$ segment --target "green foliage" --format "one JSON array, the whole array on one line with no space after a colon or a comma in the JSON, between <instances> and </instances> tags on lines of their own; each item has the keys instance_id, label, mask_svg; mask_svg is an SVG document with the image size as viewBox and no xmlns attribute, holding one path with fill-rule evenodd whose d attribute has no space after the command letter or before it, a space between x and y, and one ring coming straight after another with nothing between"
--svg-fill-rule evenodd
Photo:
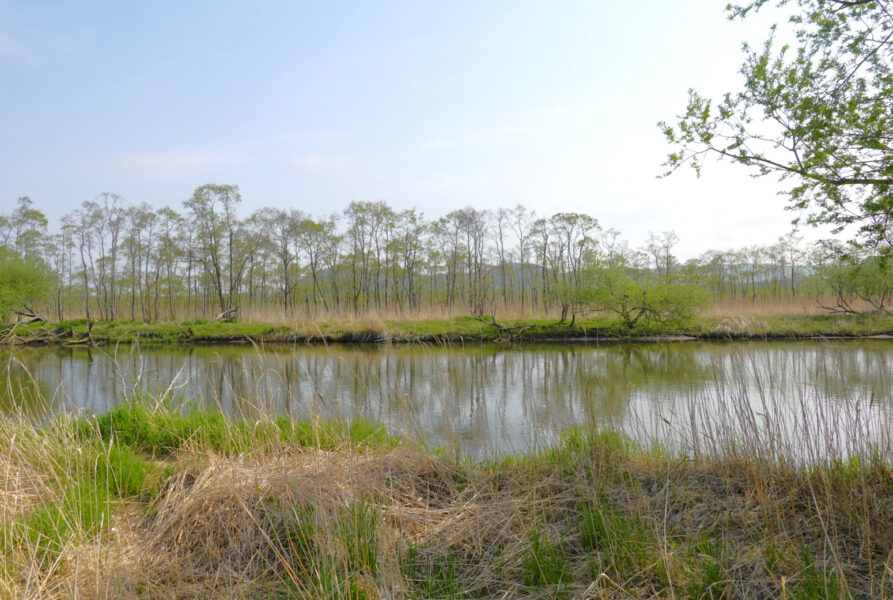
<instances>
[{"instance_id":1,"label":"green foliage","mask_svg":"<svg viewBox=\"0 0 893 600\"><path fill-rule=\"evenodd\" d=\"M96 419L96 425L103 440L123 444L152 455L169 455L190 442L198 446L220 451L238 451L238 445L231 433L231 426L221 412L197 411L184 414L164 408L154 409L139 403L122 405ZM89 437L92 424L84 423Z\"/></svg>"},{"instance_id":2,"label":"green foliage","mask_svg":"<svg viewBox=\"0 0 893 600\"><path fill-rule=\"evenodd\" d=\"M26 540L33 547L37 549L44 557L56 557L66 542L73 534L74 525L63 512L62 508L63 504L46 503L40 506L29 515L25 522Z\"/></svg>"},{"instance_id":3,"label":"green foliage","mask_svg":"<svg viewBox=\"0 0 893 600\"><path fill-rule=\"evenodd\" d=\"M845 252L841 247L832 247L816 269L812 283L819 305L835 312L854 313L861 312L858 302L860 300L875 310L888 312L893 300L893 259L887 256L870 255L860 258L856 252ZM830 292L833 304L828 305L822 297Z\"/></svg>"},{"instance_id":4,"label":"green foliage","mask_svg":"<svg viewBox=\"0 0 893 600\"><path fill-rule=\"evenodd\" d=\"M804 549L800 555L801 569L801 579L793 585L793 592L792 597L798 600L822 600L841 597L840 584L834 572L823 568L817 563L808 549Z\"/></svg>"},{"instance_id":5,"label":"green foliage","mask_svg":"<svg viewBox=\"0 0 893 600\"><path fill-rule=\"evenodd\" d=\"M856 222L860 237L871 245L893 249L889 218L893 205L890 187L893 182L893 148L888 142L893 123L893 20L887 2L806 0L776 0L775 5L796 5L789 18L789 27L797 38L793 47L776 43L774 26L761 49L744 46L743 87L716 104L691 89L687 109L677 125L658 124L673 147L665 164L671 171L687 164L699 171L707 155L717 155L748 167L759 175L774 174L794 182L789 190L790 208L805 212L807 223L830 224L840 230ZM730 18L744 18L772 1L758 0L727 8Z\"/></svg>"},{"instance_id":6,"label":"green foliage","mask_svg":"<svg viewBox=\"0 0 893 600\"><path fill-rule=\"evenodd\" d=\"M593 310L605 312L615 315L621 327L628 332L661 332L689 325L696 309L708 301L707 293L698 286L647 276L636 278L620 269L596 267L588 271L588 286L578 291L577 303Z\"/></svg>"},{"instance_id":7,"label":"green foliage","mask_svg":"<svg viewBox=\"0 0 893 600\"><path fill-rule=\"evenodd\" d=\"M378 574L377 536L378 514L364 498L349 507L336 521L332 531L336 534L337 544L320 548L316 541L317 534L324 540L330 532L316 523L313 508L306 506L294 507L292 518L280 541L287 552L288 560L294 568L288 570L292 580L288 581L289 591L288 597L317 597L359 600L375 597L366 586L366 582Z\"/></svg>"},{"instance_id":8,"label":"green foliage","mask_svg":"<svg viewBox=\"0 0 893 600\"><path fill-rule=\"evenodd\" d=\"M451 476L468 486L456 494L438 492L429 456L412 467L407 455L396 459L400 476L390 480L392 461L379 465L386 487L351 488L353 501L304 504L320 490L299 471L281 487L251 495L238 511L247 510L268 541L239 566L238 579L205 588L210 596L229 596L265 590L270 598L381 598L396 589L407 598L447 598L504 596L565 597L588 588L598 594L714 600L749 596L755 573L766 594L800 599L874 597L886 580L884 559L890 552L877 532L888 520L883 500L889 495L893 471L884 458L862 455L801 468L736 457L687 461L635 450L623 433L580 428L566 434L555 450L512 460L466 464ZM103 434L96 421L66 421L43 428L8 421L0 426L0 450L13 461L11 471L24 467L51 487L17 512L0 517L0 583L20 598L19 581L51 571L60 579L34 579L39 583L68 584L76 558L99 547L114 561L119 543L111 528L123 527L146 540L159 540L159 530L180 539L191 530L170 530L151 513L155 497L144 492L158 467L122 441L113 428ZM170 574L152 591L178 597L196 590L194 574L177 563L184 555L172 546ZM168 461L169 475L203 466L211 452L202 451L190 460ZM754 504L739 501L766 480L776 487ZM264 455L260 446L255 457L278 465L295 455L291 450ZM194 560L212 574L220 559L210 554ZM212 490L211 503L199 508L219 515L220 499ZM228 519L218 519L219 533L236 531ZM355 461L357 455L350 450L337 460ZM299 493L306 482L314 487L308 497ZM616 587L588 587L595 580ZM183 490L170 485L173 499ZM827 537L828 523L836 535ZM186 571L186 582L175 578Z\"/></svg>"},{"instance_id":9,"label":"green foliage","mask_svg":"<svg viewBox=\"0 0 893 600\"><path fill-rule=\"evenodd\" d=\"M61 471L57 478L58 496L38 506L27 515L24 524L27 541L50 557L55 556L70 540L88 537L107 530L112 524L112 506L120 500L137 498L142 495L147 477L156 469L155 465L135 454L130 448L117 446L106 447L93 438L88 444L67 456L61 457Z\"/></svg>"},{"instance_id":10,"label":"green foliage","mask_svg":"<svg viewBox=\"0 0 893 600\"><path fill-rule=\"evenodd\" d=\"M25 522L26 538L29 543L49 557L56 556L68 542L78 536L88 537L108 529L111 525L111 491L102 485L102 478L88 477L86 480L61 490L60 497L41 504L28 515Z\"/></svg>"},{"instance_id":11,"label":"green foliage","mask_svg":"<svg viewBox=\"0 0 893 600\"><path fill-rule=\"evenodd\" d=\"M50 276L48 268L41 260L26 260L15 256L4 248L0 247L0 322L4 322L13 311L24 308L24 305L30 301L40 299L48 293Z\"/></svg>"},{"instance_id":12,"label":"green foliage","mask_svg":"<svg viewBox=\"0 0 893 600\"><path fill-rule=\"evenodd\" d=\"M109 486L116 496L123 498L127 498L139 496L143 490L145 482L148 476L155 468L153 464L137 455L130 447L113 445L106 456L108 461L108 468L106 475L109 481Z\"/></svg>"},{"instance_id":13,"label":"green foliage","mask_svg":"<svg viewBox=\"0 0 893 600\"><path fill-rule=\"evenodd\" d=\"M312 507L296 506L292 512L292 519L285 532L282 546L288 550L289 561L294 567L294 573L300 579L307 579L314 570L318 552L315 540L316 526ZM294 585L298 585L301 583L295 580Z\"/></svg>"}]
</instances>

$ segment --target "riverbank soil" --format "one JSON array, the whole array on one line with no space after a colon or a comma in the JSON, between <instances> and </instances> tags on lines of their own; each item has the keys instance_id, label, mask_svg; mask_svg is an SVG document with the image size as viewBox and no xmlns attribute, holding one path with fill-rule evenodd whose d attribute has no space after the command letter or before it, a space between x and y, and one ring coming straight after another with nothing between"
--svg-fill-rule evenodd
<instances>
[{"instance_id":1,"label":"riverbank soil","mask_svg":"<svg viewBox=\"0 0 893 600\"><path fill-rule=\"evenodd\" d=\"M788 339L835 337L893 336L893 315L877 312L854 315L834 314L816 314L744 316L699 316L684 326L666 327L644 326L631 330L623 328L609 318L576 319L573 324L545 318L520 318L495 321L468 316L437 319L371 319L304 321L282 324L234 321L192 321L157 323L130 321L92 322L82 319L55 324L37 323L7 326L0 338L2 344L50 344L73 345L131 343L339 343L430 343L486 341L591 341L677 339Z\"/></svg>"}]
</instances>

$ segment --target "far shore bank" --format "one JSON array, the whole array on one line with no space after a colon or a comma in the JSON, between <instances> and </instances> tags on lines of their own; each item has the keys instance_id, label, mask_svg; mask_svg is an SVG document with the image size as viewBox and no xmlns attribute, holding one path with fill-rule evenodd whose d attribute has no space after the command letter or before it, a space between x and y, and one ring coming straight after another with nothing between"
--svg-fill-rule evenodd
<instances>
[{"instance_id":1,"label":"far shore bank","mask_svg":"<svg viewBox=\"0 0 893 600\"><path fill-rule=\"evenodd\" d=\"M203 320L148 323L137 321L89 321L80 319L56 323L8 324L0 336L1 345L100 345L137 342L144 344L285 343L351 344L362 343L422 343L429 344L499 342L591 343L711 340L780 340L842 338L893 338L893 316L882 312L850 315L777 315L761 317L717 316L697 317L683 326L661 326L653 324L629 330L606 318L576 319L573 324L553 318L515 318L496 322L483 320L470 316L449 318L324 320L297 320L291 324L247 321L225 321Z\"/></svg>"}]
</instances>

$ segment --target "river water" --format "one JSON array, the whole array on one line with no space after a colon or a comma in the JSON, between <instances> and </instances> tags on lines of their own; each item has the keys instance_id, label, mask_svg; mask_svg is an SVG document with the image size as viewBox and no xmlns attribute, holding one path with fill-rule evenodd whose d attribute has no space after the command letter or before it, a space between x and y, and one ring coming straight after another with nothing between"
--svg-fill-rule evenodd
<instances>
[{"instance_id":1,"label":"river water","mask_svg":"<svg viewBox=\"0 0 893 600\"><path fill-rule=\"evenodd\" d=\"M286 414L298 418L363 418L384 424L394 433L465 455L480 456L533 450L551 444L559 433L575 426L609 426L620 429L642 443L695 454L733 448L770 455L815 460L878 448L885 453L893 446L893 341L885 340L632 344L308 346L304 345L72 348L23 348L4 355L0 411L45 419L60 411L100 413L147 392L155 399L188 408L212 408L243 419L268 414Z\"/></svg>"}]
</instances>

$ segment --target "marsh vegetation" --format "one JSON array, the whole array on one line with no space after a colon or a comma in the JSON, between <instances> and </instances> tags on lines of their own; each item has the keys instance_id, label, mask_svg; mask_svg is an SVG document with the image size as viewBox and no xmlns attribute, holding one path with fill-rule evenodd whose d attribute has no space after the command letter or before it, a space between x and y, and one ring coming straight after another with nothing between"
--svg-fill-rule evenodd
<instances>
[{"instance_id":1,"label":"marsh vegetation","mask_svg":"<svg viewBox=\"0 0 893 600\"><path fill-rule=\"evenodd\" d=\"M35 404L8 406L0 428L3 560L0 595L7 597L186 598L224 597L321 598L631 598L889 598L893 592L893 532L888 343L847 343L673 345L429 348L422 346L351 348L194 348L176 359L162 348L104 356L95 349L25 349L6 359L6 388L13 402L30 394ZM504 443L496 437L474 439L473 433L524 430L531 434ZM83 413L76 405L102 393L120 398Z\"/></svg>"},{"instance_id":2,"label":"marsh vegetation","mask_svg":"<svg viewBox=\"0 0 893 600\"><path fill-rule=\"evenodd\" d=\"M0 469L4 472L0 588L6 597L193 598L215 597L334 598L464 598L469 597L888 598L892 590L890 555L893 544L890 504L893 475L889 463L876 453L804 464L780 454L768 457L731 439L712 439L711 449L690 457L641 448L619 433L592 429L568 431L549 450L485 461L461 461L424 451L362 421L351 426L273 418L236 422L215 413L182 414L136 403L94 419L60 418L43 430L7 420L0 429Z\"/></svg>"}]
</instances>

